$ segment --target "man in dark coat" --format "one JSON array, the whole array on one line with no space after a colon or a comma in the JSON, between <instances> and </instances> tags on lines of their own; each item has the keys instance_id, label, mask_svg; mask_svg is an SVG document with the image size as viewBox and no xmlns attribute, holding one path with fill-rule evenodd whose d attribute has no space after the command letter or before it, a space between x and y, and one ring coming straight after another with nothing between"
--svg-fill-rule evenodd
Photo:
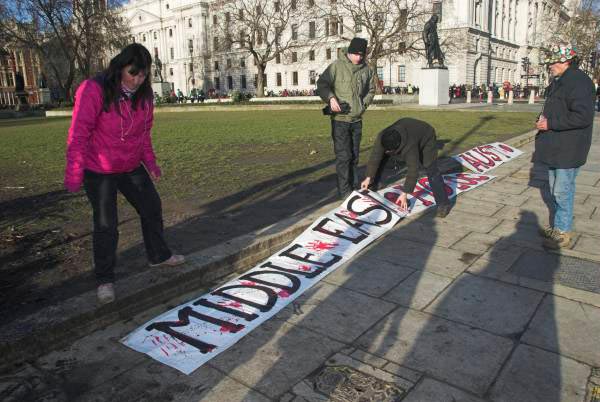
<instances>
[{"instance_id":1,"label":"man in dark coat","mask_svg":"<svg viewBox=\"0 0 600 402\"><path fill-rule=\"evenodd\" d=\"M575 180L580 167L585 164L591 143L594 113L594 87L590 78L578 68L577 52L572 46L563 44L553 48L545 58L553 80L547 89L544 109L536 124L538 131L535 142L534 160L548 166L549 187L553 205L553 217L548 227L542 229L545 247L555 249L570 246L572 238L573 209L575 190Z\"/></svg>"},{"instance_id":2,"label":"man in dark coat","mask_svg":"<svg viewBox=\"0 0 600 402\"><path fill-rule=\"evenodd\" d=\"M379 133L375 141L367 166L366 177L361 184L361 190L371 189L376 190L380 180L381 174L387 161L392 157L404 161L408 169L403 187L403 193L396 202L402 209L408 209L407 194L413 193L417 180L420 167L425 167L432 192L438 208L437 217L446 217L450 211L450 204L444 188L443 180L437 164L437 150L435 129L425 122L411 118L401 118Z\"/></svg>"}]
</instances>

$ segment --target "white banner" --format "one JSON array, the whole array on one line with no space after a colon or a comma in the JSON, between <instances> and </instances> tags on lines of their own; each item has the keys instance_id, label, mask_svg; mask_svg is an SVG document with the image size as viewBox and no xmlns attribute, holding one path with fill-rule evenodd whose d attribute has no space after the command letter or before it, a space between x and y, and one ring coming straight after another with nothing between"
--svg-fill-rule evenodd
<instances>
[{"instance_id":1,"label":"white banner","mask_svg":"<svg viewBox=\"0 0 600 402\"><path fill-rule=\"evenodd\" d=\"M401 186L394 186L376 193L372 192L362 193L354 192L337 208L319 218L287 247L237 278L195 300L179 306L146 323L120 341L126 345L184 373L189 374L206 362L227 349L260 324L274 315L331 272L348 261L358 252L388 231L406 214L394 202L402 192ZM444 175L447 193L451 197L477 187L492 179L492 175L460 174ZM421 178L410 199L411 213L417 213L435 204L426 178Z\"/></svg>"},{"instance_id":2,"label":"white banner","mask_svg":"<svg viewBox=\"0 0 600 402\"><path fill-rule=\"evenodd\" d=\"M523 154L523 152L506 144L498 142L475 147L465 152L452 157L462 165L467 168L476 173L484 173Z\"/></svg>"}]
</instances>

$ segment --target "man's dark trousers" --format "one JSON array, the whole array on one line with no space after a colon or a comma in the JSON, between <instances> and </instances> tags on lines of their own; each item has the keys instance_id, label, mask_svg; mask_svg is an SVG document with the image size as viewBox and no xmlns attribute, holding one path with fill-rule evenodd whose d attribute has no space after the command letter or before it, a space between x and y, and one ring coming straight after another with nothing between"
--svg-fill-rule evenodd
<instances>
[{"instance_id":1,"label":"man's dark trousers","mask_svg":"<svg viewBox=\"0 0 600 402\"><path fill-rule=\"evenodd\" d=\"M360 143L362 135L362 121L352 122L347 122L332 120L332 136L336 161L337 185L339 195L343 198L350 194L353 190L359 188L358 164L359 158Z\"/></svg>"}]
</instances>

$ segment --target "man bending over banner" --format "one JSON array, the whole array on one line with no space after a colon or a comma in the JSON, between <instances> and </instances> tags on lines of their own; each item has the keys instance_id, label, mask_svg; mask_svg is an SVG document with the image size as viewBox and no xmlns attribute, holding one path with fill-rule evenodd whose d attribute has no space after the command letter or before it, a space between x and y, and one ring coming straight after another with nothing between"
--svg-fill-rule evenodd
<instances>
[{"instance_id":1,"label":"man bending over banner","mask_svg":"<svg viewBox=\"0 0 600 402\"><path fill-rule=\"evenodd\" d=\"M407 173L403 187L403 193L396 202L402 209L408 209L407 194L413 193L418 177L419 170L421 166L425 168L433 195L438 207L436 216L444 218L450 211L450 203L446 194L442 177L437 164L437 150L435 129L425 122L411 118L401 118L379 133L375 141L367 166L366 177L361 184L361 190L371 189L376 190L380 180L382 172L389 158L393 157L405 161L407 166Z\"/></svg>"}]
</instances>

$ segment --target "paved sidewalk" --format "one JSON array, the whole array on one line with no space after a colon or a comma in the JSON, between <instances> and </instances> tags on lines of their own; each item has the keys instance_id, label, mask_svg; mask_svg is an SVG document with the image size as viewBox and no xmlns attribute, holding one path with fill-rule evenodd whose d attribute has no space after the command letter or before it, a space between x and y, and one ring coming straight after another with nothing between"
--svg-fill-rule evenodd
<instances>
[{"instance_id":1,"label":"paved sidewalk","mask_svg":"<svg viewBox=\"0 0 600 402\"><path fill-rule=\"evenodd\" d=\"M527 154L492 171L497 180L460 196L451 214L441 221L430 213L402 221L395 229L324 280L228 350L188 376L118 344L120 338L163 311L202 294L203 290L181 295L167 303L93 333L64 348L23 365L9 376L0 377L1 400L90 401L296 401L454 401L559 402L600 400L600 120L597 117L592 151L578 178L575 214L577 237L573 247L559 254L544 252L537 230L549 219L543 195L544 171L529 162L534 143L520 147Z\"/></svg>"}]
</instances>

